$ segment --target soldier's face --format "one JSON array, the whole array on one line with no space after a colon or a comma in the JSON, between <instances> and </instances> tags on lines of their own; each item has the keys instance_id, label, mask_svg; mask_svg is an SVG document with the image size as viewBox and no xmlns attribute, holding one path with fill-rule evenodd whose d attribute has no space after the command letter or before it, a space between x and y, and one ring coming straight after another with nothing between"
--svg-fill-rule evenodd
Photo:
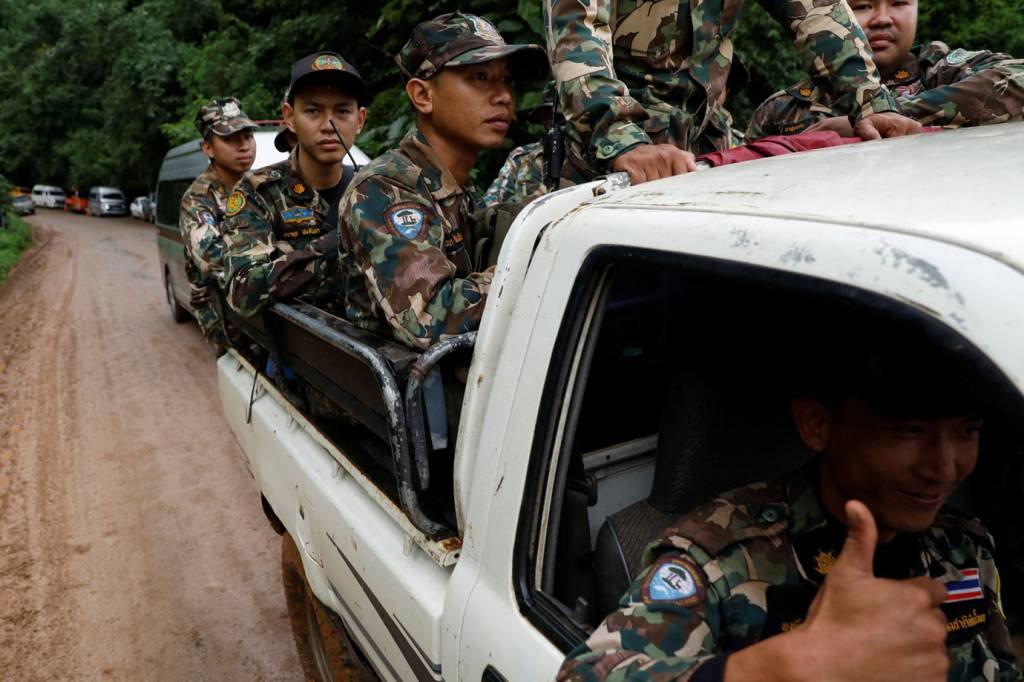
<instances>
[{"instance_id":1,"label":"soldier's face","mask_svg":"<svg viewBox=\"0 0 1024 682\"><path fill-rule=\"evenodd\" d=\"M311 84L295 92L294 105L285 104L282 110L287 127L296 134L298 144L303 154L322 165L340 164L346 152L339 142L330 124L333 120L346 145L352 146L366 119L366 109L360 107L355 98L328 84Z\"/></svg>"},{"instance_id":2,"label":"soldier's face","mask_svg":"<svg viewBox=\"0 0 1024 682\"><path fill-rule=\"evenodd\" d=\"M445 68L430 81L433 108L430 116L431 126L451 143L476 150L500 148L513 117L515 100L510 80L511 76L507 60L501 59L480 64Z\"/></svg>"},{"instance_id":3,"label":"soldier's face","mask_svg":"<svg viewBox=\"0 0 1024 682\"><path fill-rule=\"evenodd\" d=\"M915 40L918 14L917 0L851 0L850 6L866 34L876 63L884 78L890 78L905 63Z\"/></svg>"},{"instance_id":4,"label":"soldier's face","mask_svg":"<svg viewBox=\"0 0 1024 682\"><path fill-rule=\"evenodd\" d=\"M255 157L255 140L252 130L243 130L227 136L211 135L209 141L203 143L203 150L212 161L217 165L236 175L242 175L251 168Z\"/></svg>"},{"instance_id":5,"label":"soldier's face","mask_svg":"<svg viewBox=\"0 0 1024 682\"><path fill-rule=\"evenodd\" d=\"M840 518L843 506L848 499L857 499L865 503L874 515L883 541L898 532L919 532L929 527L943 504L976 466L982 420L968 416L924 420L896 419L881 415L863 401L851 399L842 402L839 407L830 408L814 401L802 419L794 403L794 411L801 434L808 446L822 454L822 499L827 509Z\"/></svg>"}]
</instances>

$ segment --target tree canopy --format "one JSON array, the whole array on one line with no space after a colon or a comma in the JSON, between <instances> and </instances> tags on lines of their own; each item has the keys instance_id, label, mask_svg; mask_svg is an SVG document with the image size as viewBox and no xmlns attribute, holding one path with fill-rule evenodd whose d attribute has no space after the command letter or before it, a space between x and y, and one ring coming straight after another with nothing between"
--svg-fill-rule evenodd
<instances>
[{"instance_id":1,"label":"tree canopy","mask_svg":"<svg viewBox=\"0 0 1024 682\"><path fill-rule=\"evenodd\" d=\"M196 137L193 121L199 107L213 97L238 96L253 119L279 119L279 105L288 81L292 61L323 48L338 51L359 68L374 94L367 126L357 143L372 156L395 144L411 123L411 114L392 58L417 22L455 8L489 17L510 42L542 42L540 0L463 0L459 3L418 0L385 0L379 3L260 0L113 0L83 3L73 0L0 1L0 92L0 172L19 185L43 183L84 188L95 184L118 185L134 195L152 189L165 150ZM920 40L943 40L955 47L998 50L1024 57L1024 0L921 0ZM756 103L801 75L788 36L758 7L753 5L741 23L735 49L751 73L750 85L729 102L741 129ZM483 154L475 176L484 185L496 172L505 152ZM510 132L505 148L538 138L543 131L518 123ZM525 109L538 103L541 83L521 86L517 105Z\"/></svg>"}]
</instances>

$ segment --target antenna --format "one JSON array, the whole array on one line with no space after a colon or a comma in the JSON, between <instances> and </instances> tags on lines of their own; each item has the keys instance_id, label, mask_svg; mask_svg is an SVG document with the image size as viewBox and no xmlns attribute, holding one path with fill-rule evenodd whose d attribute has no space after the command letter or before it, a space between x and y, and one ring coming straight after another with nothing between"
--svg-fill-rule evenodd
<instances>
[{"instance_id":1,"label":"antenna","mask_svg":"<svg viewBox=\"0 0 1024 682\"><path fill-rule=\"evenodd\" d=\"M347 155L351 161L355 172L359 172L360 167L353 156L349 147L343 139L333 120L328 121L338 140L342 145L345 150Z\"/></svg>"}]
</instances>

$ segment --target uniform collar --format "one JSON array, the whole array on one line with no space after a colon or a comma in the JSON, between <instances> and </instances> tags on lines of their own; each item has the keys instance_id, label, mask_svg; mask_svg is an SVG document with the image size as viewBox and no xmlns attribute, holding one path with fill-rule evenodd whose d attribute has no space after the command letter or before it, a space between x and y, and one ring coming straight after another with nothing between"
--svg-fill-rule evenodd
<instances>
[{"instance_id":1,"label":"uniform collar","mask_svg":"<svg viewBox=\"0 0 1024 682\"><path fill-rule=\"evenodd\" d=\"M818 491L819 479L817 458L815 458L787 480L786 495L789 508L789 525L790 535L796 537L826 526L827 517L821 504Z\"/></svg>"},{"instance_id":2,"label":"uniform collar","mask_svg":"<svg viewBox=\"0 0 1024 682\"><path fill-rule=\"evenodd\" d=\"M318 197L317 191L306 183L300 171L298 158L299 148L297 144L290 153L288 166L283 179L284 183L285 192L292 198L299 201L306 202Z\"/></svg>"},{"instance_id":3,"label":"uniform collar","mask_svg":"<svg viewBox=\"0 0 1024 682\"><path fill-rule=\"evenodd\" d=\"M437 201L441 201L453 196L466 193L469 188L460 186L441 160L418 127L413 127L400 143L400 149L418 166L424 171L432 197Z\"/></svg>"},{"instance_id":4,"label":"uniform collar","mask_svg":"<svg viewBox=\"0 0 1024 682\"><path fill-rule=\"evenodd\" d=\"M921 50L921 46L917 46L912 48L904 65L896 71L892 77L884 82L887 87L893 87L904 86L915 82L920 79L920 68L918 62Z\"/></svg>"},{"instance_id":5,"label":"uniform collar","mask_svg":"<svg viewBox=\"0 0 1024 682\"><path fill-rule=\"evenodd\" d=\"M212 190L224 194L232 188L225 188L222 183L212 163L212 161L198 178L199 179L205 181Z\"/></svg>"}]
</instances>

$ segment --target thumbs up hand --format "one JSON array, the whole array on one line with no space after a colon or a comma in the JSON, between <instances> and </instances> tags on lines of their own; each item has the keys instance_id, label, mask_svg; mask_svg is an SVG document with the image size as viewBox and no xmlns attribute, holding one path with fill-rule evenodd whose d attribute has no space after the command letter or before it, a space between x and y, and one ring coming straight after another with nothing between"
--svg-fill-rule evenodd
<instances>
[{"instance_id":1,"label":"thumbs up hand","mask_svg":"<svg viewBox=\"0 0 1024 682\"><path fill-rule=\"evenodd\" d=\"M897 581L876 578L872 572L878 533L872 514L860 501L848 501L845 508L848 532L843 548L812 604L805 622L798 630L806 648L807 662L816 673L816 679L900 681L906 680L945 681L949 663L945 647L946 621L940 607L946 596L945 586L929 577Z\"/></svg>"}]
</instances>

